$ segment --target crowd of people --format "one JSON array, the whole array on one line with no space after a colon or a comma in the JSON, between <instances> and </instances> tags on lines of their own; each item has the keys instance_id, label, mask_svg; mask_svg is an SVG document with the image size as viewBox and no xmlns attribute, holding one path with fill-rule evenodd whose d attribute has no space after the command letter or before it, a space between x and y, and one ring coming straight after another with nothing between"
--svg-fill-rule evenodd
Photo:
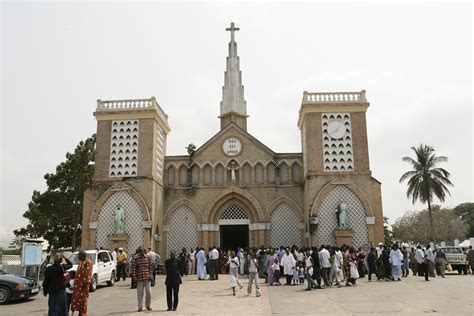
<instances>
[{"instance_id":1,"label":"crowd of people","mask_svg":"<svg viewBox=\"0 0 474 316\"><path fill-rule=\"evenodd\" d=\"M165 281L168 311L177 311L179 296L179 287L182 282L181 277L195 274L198 280L218 280L220 274L229 274L232 294L236 295L237 287L243 288L238 276L248 275L247 295L251 295L254 283L256 297L261 296L260 287L260 277L270 286L281 286L281 278L285 285L306 285L306 291L333 287L356 286L358 279L367 277L370 283L374 275L378 281L400 281L410 275L410 268L413 275L424 276L426 281L437 275L444 278L448 262L443 249L432 249L431 245L412 247L401 246L397 243L390 247L381 243L376 247L372 247L367 253L360 248L356 249L345 245L339 247L326 245L299 248L294 245L290 247L269 248L265 247L224 251L214 246L205 251L204 247L183 248L179 254L171 250L169 257L164 263L166 275ZM68 315L68 311L77 312L81 315L86 315L92 271L92 263L86 256L85 251L78 251L79 264L76 270L66 273L72 266L71 262L60 253L53 255L53 262L44 268L43 294L48 296L49 315ZM137 289L138 312L146 309L151 311L151 288L155 283L156 275L161 257L150 248L139 247L130 259L122 248L115 249L112 253L113 260L117 262L117 272L116 281L125 280L130 274L132 287ZM471 269L474 265L474 250L470 247L468 254Z\"/></svg>"},{"instance_id":2,"label":"crowd of people","mask_svg":"<svg viewBox=\"0 0 474 316\"><path fill-rule=\"evenodd\" d=\"M427 282L432 277L440 276L444 278L448 263L446 255L442 249L432 249L431 245L412 247L401 246L397 243L390 247L380 243L375 247L366 252L360 248L356 249L345 245L339 247L327 245L315 246L308 248L289 247L269 248L264 247L248 249L239 248L237 252L221 250L214 246L205 251L203 247L192 248L188 250L183 248L179 257L181 268L181 275L196 274L199 280L218 280L218 274L231 274L231 285L234 294L237 285L241 287L238 275L249 275L249 279L256 283L258 290L258 278L265 278L264 282L271 286L282 285L279 278L284 277L284 285L300 285L306 282L308 291L318 288L349 286L357 285L357 279L366 277L370 283L373 276L379 281L402 281L403 277L408 277L411 269L413 275L424 276ZM469 254L469 262L474 263L474 251L471 247ZM250 277L255 265L257 278ZM250 295L250 281L248 291Z\"/></svg>"}]
</instances>

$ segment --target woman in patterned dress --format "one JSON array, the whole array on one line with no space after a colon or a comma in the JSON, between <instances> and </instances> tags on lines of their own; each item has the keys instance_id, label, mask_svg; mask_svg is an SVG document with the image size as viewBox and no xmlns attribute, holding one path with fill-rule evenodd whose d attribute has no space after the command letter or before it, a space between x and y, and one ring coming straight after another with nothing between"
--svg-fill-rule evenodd
<instances>
[{"instance_id":1,"label":"woman in patterned dress","mask_svg":"<svg viewBox=\"0 0 474 316\"><path fill-rule=\"evenodd\" d=\"M74 281L74 287L71 304L71 312L79 311L79 315L87 315L87 306L89 294L89 287L91 280L93 266L91 261L86 258L86 253L84 250L80 250L78 255L79 263L75 276Z\"/></svg>"},{"instance_id":2,"label":"woman in patterned dress","mask_svg":"<svg viewBox=\"0 0 474 316\"><path fill-rule=\"evenodd\" d=\"M275 256L274 251L273 249L270 249L270 254L267 256L265 265L267 274L268 282L269 285L273 285L275 283L274 272L275 271L273 267L274 264L278 258L279 257Z\"/></svg>"}]
</instances>

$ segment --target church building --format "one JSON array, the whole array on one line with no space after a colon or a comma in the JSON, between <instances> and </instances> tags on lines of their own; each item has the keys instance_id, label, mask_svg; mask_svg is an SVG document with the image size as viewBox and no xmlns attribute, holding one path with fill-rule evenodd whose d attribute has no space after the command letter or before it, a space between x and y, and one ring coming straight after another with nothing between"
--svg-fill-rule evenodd
<instances>
[{"instance_id":1,"label":"church building","mask_svg":"<svg viewBox=\"0 0 474 316\"><path fill-rule=\"evenodd\" d=\"M239 30L233 24L227 29L231 34L226 61L225 77L220 108L220 130L206 142L186 155L166 156L167 138L172 122L155 98L141 99L98 101L94 115L97 121L97 131L95 172L92 186L84 193L82 247L89 249L123 247L129 254L140 246L150 246L166 257L167 251L200 246L209 247L215 245L224 249L239 247L309 246L322 244L363 246L374 245L384 240L381 192L381 183L372 177L369 162L366 115L369 106L365 90L358 92L303 92L297 125L301 133L301 153L277 153L247 132L247 107L234 32Z\"/></svg>"}]
</instances>

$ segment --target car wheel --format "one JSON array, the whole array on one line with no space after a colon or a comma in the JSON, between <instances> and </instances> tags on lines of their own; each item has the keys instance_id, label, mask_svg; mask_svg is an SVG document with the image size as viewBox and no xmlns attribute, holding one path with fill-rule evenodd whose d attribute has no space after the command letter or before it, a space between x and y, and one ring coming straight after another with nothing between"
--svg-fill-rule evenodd
<instances>
[{"instance_id":1,"label":"car wheel","mask_svg":"<svg viewBox=\"0 0 474 316\"><path fill-rule=\"evenodd\" d=\"M112 271L111 276L109 281L107 281L107 285L109 286L113 286L115 282L115 271Z\"/></svg>"},{"instance_id":2,"label":"car wheel","mask_svg":"<svg viewBox=\"0 0 474 316\"><path fill-rule=\"evenodd\" d=\"M466 265L465 267L464 265L463 270L463 274L466 275L467 275L468 270Z\"/></svg>"},{"instance_id":3,"label":"car wheel","mask_svg":"<svg viewBox=\"0 0 474 316\"><path fill-rule=\"evenodd\" d=\"M9 302L10 302L11 298L11 292L9 288L5 287L1 286L3 287L0 287L0 304L5 304Z\"/></svg>"},{"instance_id":4,"label":"car wheel","mask_svg":"<svg viewBox=\"0 0 474 316\"><path fill-rule=\"evenodd\" d=\"M457 270L459 275L460 274L462 273L462 270L460 269Z\"/></svg>"},{"instance_id":5,"label":"car wheel","mask_svg":"<svg viewBox=\"0 0 474 316\"><path fill-rule=\"evenodd\" d=\"M89 292L94 292L97 288L98 281L97 279L97 275L94 275L91 281Z\"/></svg>"}]
</instances>

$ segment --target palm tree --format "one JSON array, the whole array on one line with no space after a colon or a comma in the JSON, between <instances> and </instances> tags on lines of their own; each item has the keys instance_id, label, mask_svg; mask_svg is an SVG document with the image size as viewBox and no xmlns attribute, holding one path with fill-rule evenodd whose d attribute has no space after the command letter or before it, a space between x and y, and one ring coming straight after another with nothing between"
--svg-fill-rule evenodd
<instances>
[{"instance_id":1,"label":"palm tree","mask_svg":"<svg viewBox=\"0 0 474 316\"><path fill-rule=\"evenodd\" d=\"M402 175L399 181L400 183L408 179L407 197L412 199L413 204L418 200L423 203L427 203L428 207L430 223L430 230L432 241L435 241L434 237L431 204L435 196L443 203L447 194L451 195L446 185L453 186L449 179L450 175L445 169L436 167L438 163L447 161L447 157L443 156L436 156L434 148L428 145L421 144L416 148L411 146L411 149L416 153L416 159L409 157L402 157L403 161L410 163L414 169L407 172Z\"/></svg>"}]
</instances>

